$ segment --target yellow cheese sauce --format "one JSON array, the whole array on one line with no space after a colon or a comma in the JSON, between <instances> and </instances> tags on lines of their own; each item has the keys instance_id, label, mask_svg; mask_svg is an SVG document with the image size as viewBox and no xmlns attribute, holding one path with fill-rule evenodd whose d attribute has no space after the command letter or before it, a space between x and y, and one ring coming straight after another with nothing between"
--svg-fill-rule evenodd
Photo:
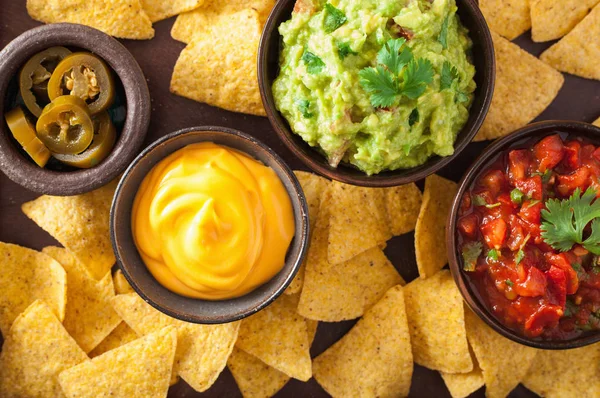
<instances>
[{"instance_id":1,"label":"yellow cheese sauce","mask_svg":"<svg viewBox=\"0 0 600 398\"><path fill-rule=\"evenodd\" d=\"M182 148L159 162L144 179L135 198L132 215L132 229L135 243L144 262L155 278L164 286L174 292L189 297L211 300L227 299L242 296L268 281L282 269L287 251L293 237L295 228L292 205L285 187L272 169L238 151L212 143L198 143Z\"/></svg>"}]
</instances>

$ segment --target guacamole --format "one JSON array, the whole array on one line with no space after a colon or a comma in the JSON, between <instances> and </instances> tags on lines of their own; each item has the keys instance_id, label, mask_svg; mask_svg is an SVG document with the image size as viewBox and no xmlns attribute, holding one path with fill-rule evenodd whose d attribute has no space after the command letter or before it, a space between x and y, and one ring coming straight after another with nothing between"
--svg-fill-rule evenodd
<instances>
[{"instance_id":1,"label":"guacamole","mask_svg":"<svg viewBox=\"0 0 600 398\"><path fill-rule=\"evenodd\" d=\"M370 175L387 170L411 168L423 164L433 155L447 156L453 154L456 135L466 123L476 84L473 79L475 70L469 56L472 44L456 13L457 8L454 0L298 0L291 19L280 26L279 31L283 39L283 47L280 58L280 73L272 87L277 108L288 121L292 130L311 146L319 148L326 156L330 164L335 167L341 162L349 163Z\"/></svg>"}]
</instances>

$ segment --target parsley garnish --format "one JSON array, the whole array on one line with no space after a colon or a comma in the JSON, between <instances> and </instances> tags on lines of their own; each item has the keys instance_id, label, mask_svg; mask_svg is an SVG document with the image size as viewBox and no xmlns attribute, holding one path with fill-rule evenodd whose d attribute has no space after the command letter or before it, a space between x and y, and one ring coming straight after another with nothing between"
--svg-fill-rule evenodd
<instances>
[{"instance_id":1,"label":"parsley garnish","mask_svg":"<svg viewBox=\"0 0 600 398\"><path fill-rule=\"evenodd\" d=\"M499 251L495 249L492 249L488 251L487 255L487 259L489 260L498 261L499 255Z\"/></svg>"},{"instance_id":2,"label":"parsley garnish","mask_svg":"<svg viewBox=\"0 0 600 398\"><path fill-rule=\"evenodd\" d=\"M427 85L433 81L433 67L430 61L426 59L419 58L408 63L404 71L404 82L402 92L403 94L411 99L415 99L422 95L426 89Z\"/></svg>"},{"instance_id":3,"label":"parsley garnish","mask_svg":"<svg viewBox=\"0 0 600 398\"><path fill-rule=\"evenodd\" d=\"M358 53L352 50L349 44L347 43L338 42L337 45L338 51L338 55L341 60L343 60L349 55L358 55Z\"/></svg>"},{"instance_id":4,"label":"parsley garnish","mask_svg":"<svg viewBox=\"0 0 600 398\"><path fill-rule=\"evenodd\" d=\"M600 210L600 201L596 200L596 192L593 188L589 188L582 196L581 191L578 187L570 198L562 200L554 199L549 199L546 203L546 209L542 210L542 214L543 220L541 228L544 241L555 249L564 252L570 250L574 244L580 244L587 250L595 254L600 254ZM584 241L583 234L584 230L591 221L591 233Z\"/></svg>"},{"instance_id":5,"label":"parsley garnish","mask_svg":"<svg viewBox=\"0 0 600 398\"><path fill-rule=\"evenodd\" d=\"M458 70L447 61L446 60L443 64L441 73L440 78L440 90L444 90L450 88L452 85L453 81L457 80L459 76Z\"/></svg>"},{"instance_id":6,"label":"parsley garnish","mask_svg":"<svg viewBox=\"0 0 600 398\"><path fill-rule=\"evenodd\" d=\"M359 72L360 79L360 83L367 92L371 94L370 100L372 105L375 107L389 107L393 105L399 90L398 85L393 75L382 67L379 65L374 68L368 68L364 69Z\"/></svg>"},{"instance_id":7,"label":"parsley garnish","mask_svg":"<svg viewBox=\"0 0 600 398\"><path fill-rule=\"evenodd\" d=\"M448 47L447 42L449 24L450 20L450 16L448 15L443 21L439 36L438 37L438 41L442 46L444 50Z\"/></svg>"},{"instance_id":8,"label":"parsley garnish","mask_svg":"<svg viewBox=\"0 0 600 398\"><path fill-rule=\"evenodd\" d=\"M297 100L296 103L298 109L305 119L306 118L312 118L314 115L310 111L310 101L306 100Z\"/></svg>"},{"instance_id":9,"label":"parsley garnish","mask_svg":"<svg viewBox=\"0 0 600 398\"><path fill-rule=\"evenodd\" d=\"M320 73L325 66L325 63L316 55L309 51L305 50L303 55L302 55L301 59L305 64L307 68L307 72L310 74L315 74Z\"/></svg>"},{"instance_id":10,"label":"parsley garnish","mask_svg":"<svg viewBox=\"0 0 600 398\"><path fill-rule=\"evenodd\" d=\"M394 75L398 75L401 71L413 58L413 54L411 50L408 46L403 47L406 42L404 38L395 39L389 40L377 54L377 60L378 64L383 65Z\"/></svg>"},{"instance_id":11,"label":"parsley garnish","mask_svg":"<svg viewBox=\"0 0 600 398\"><path fill-rule=\"evenodd\" d=\"M415 108L411 113L409 116L409 126L411 126L411 127L415 124L419 122L420 116L419 112L417 108Z\"/></svg>"},{"instance_id":12,"label":"parsley garnish","mask_svg":"<svg viewBox=\"0 0 600 398\"><path fill-rule=\"evenodd\" d=\"M325 3L324 9L326 14L324 20L324 28L326 33L331 33L336 30L346 22L347 22L347 18L343 12L335 7L329 3Z\"/></svg>"},{"instance_id":13,"label":"parsley garnish","mask_svg":"<svg viewBox=\"0 0 600 398\"><path fill-rule=\"evenodd\" d=\"M475 271L476 266L478 258L482 252L482 246L481 242L471 242L465 245L462 250L463 262L464 262L463 267L464 270L470 272Z\"/></svg>"}]
</instances>

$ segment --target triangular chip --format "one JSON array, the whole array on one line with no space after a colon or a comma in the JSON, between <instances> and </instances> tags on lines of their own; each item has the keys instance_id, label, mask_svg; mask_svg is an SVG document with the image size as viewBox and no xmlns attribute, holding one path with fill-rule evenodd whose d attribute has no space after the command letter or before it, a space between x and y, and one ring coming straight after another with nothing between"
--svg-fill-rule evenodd
<instances>
[{"instance_id":1,"label":"triangular chip","mask_svg":"<svg viewBox=\"0 0 600 398\"><path fill-rule=\"evenodd\" d=\"M59 376L59 382L67 398L92 397L98 398L105 397L130 397L161 398L167 396L177 343L177 333L174 327L169 326L157 332L148 335L62 372Z\"/></svg>"},{"instance_id":2,"label":"triangular chip","mask_svg":"<svg viewBox=\"0 0 600 398\"><path fill-rule=\"evenodd\" d=\"M177 327L178 339L176 358L173 372L179 375L193 388L197 391L204 391L210 387L223 369L232 350L238 334L239 322L217 325L203 325L189 323L172 318L156 310L136 294L116 295L112 301L114 308L135 332L143 336L161 329L166 326L171 325Z\"/></svg>"},{"instance_id":3,"label":"triangular chip","mask_svg":"<svg viewBox=\"0 0 600 398\"><path fill-rule=\"evenodd\" d=\"M47 254L59 262L65 270L67 275L67 302L63 324L69 333L86 353L91 351L121 323L121 317L113 310L110 300L114 295L114 291L111 274L107 274L102 281L98 282L89 275L86 270L66 249L55 247L47 247L43 249L43 253Z\"/></svg>"},{"instance_id":4,"label":"triangular chip","mask_svg":"<svg viewBox=\"0 0 600 398\"><path fill-rule=\"evenodd\" d=\"M569 33L557 43L540 55L540 59L558 70L590 79L600 80L600 5L598 5Z\"/></svg>"},{"instance_id":5,"label":"triangular chip","mask_svg":"<svg viewBox=\"0 0 600 398\"><path fill-rule=\"evenodd\" d=\"M416 225L418 215L422 202L422 193L414 183L404 185L385 189L385 193L387 217L388 222L392 235L397 236L413 231Z\"/></svg>"},{"instance_id":6,"label":"triangular chip","mask_svg":"<svg viewBox=\"0 0 600 398\"><path fill-rule=\"evenodd\" d=\"M124 39L150 39L154 37L154 30L148 16L142 8L140 0L27 0L27 11L32 18L45 23L59 23L63 22L83 24L100 30L112 36Z\"/></svg>"},{"instance_id":7,"label":"triangular chip","mask_svg":"<svg viewBox=\"0 0 600 398\"><path fill-rule=\"evenodd\" d=\"M37 299L43 300L57 317L62 321L65 315L67 281L65 271L58 262L45 254L19 246L0 242L0 262L1 266L0 279L0 330L5 336L16 317Z\"/></svg>"},{"instance_id":8,"label":"triangular chip","mask_svg":"<svg viewBox=\"0 0 600 398\"><path fill-rule=\"evenodd\" d=\"M193 10L201 6L204 2L204 0L171 0L167 1L163 0L141 0L142 7L150 19L152 23L186 12Z\"/></svg>"},{"instance_id":9,"label":"triangular chip","mask_svg":"<svg viewBox=\"0 0 600 398\"><path fill-rule=\"evenodd\" d=\"M193 40L182 52L175 66L171 82L171 92L191 99L231 111L264 116L266 114L260 96L257 77L257 61L258 45L261 34L261 26L258 14L255 10L249 9L231 14L229 18L220 20L208 30L203 30L196 33Z\"/></svg>"},{"instance_id":10,"label":"triangular chip","mask_svg":"<svg viewBox=\"0 0 600 398\"><path fill-rule=\"evenodd\" d=\"M502 336L493 330L469 310L465 308L465 317L468 339L481 369L486 387L486 398L504 398L522 381L530 368L536 354L536 349L516 343ZM518 360L518 366L515 365L515 360Z\"/></svg>"},{"instance_id":11,"label":"triangular chip","mask_svg":"<svg viewBox=\"0 0 600 398\"><path fill-rule=\"evenodd\" d=\"M492 32L495 49L496 69L496 81L494 94L490 108L482 127L474 140L476 141L489 140L504 136L526 125L538 116L547 108L557 95L564 82L562 74L514 44Z\"/></svg>"},{"instance_id":12,"label":"triangular chip","mask_svg":"<svg viewBox=\"0 0 600 398\"><path fill-rule=\"evenodd\" d=\"M415 362L430 369L451 373L464 373L469 372L474 368L468 346L465 324L463 301L459 291L449 271L443 270L432 277L425 279L419 278L406 285L404 291L409 325L411 336L412 350Z\"/></svg>"},{"instance_id":13,"label":"triangular chip","mask_svg":"<svg viewBox=\"0 0 600 398\"><path fill-rule=\"evenodd\" d=\"M593 124L599 127L600 127L600 118L598 118Z\"/></svg>"},{"instance_id":14,"label":"triangular chip","mask_svg":"<svg viewBox=\"0 0 600 398\"><path fill-rule=\"evenodd\" d=\"M481 369L479 367L475 367L470 373L459 373L455 374L447 373L441 373L442 378L452 397L453 398L466 398L479 389L484 386L484 381Z\"/></svg>"},{"instance_id":15,"label":"triangular chip","mask_svg":"<svg viewBox=\"0 0 600 398\"><path fill-rule=\"evenodd\" d=\"M522 382L530 390L543 397L553 398L568 397L600 397L600 391L600 348L600 344L595 344L577 349L552 351L546 350L538 350L529 372Z\"/></svg>"},{"instance_id":16,"label":"triangular chip","mask_svg":"<svg viewBox=\"0 0 600 398\"><path fill-rule=\"evenodd\" d=\"M133 293L135 292L124 276L121 270L117 270L113 276L114 289L115 289L116 294L126 294Z\"/></svg>"},{"instance_id":17,"label":"triangular chip","mask_svg":"<svg viewBox=\"0 0 600 398\"><path fill-rule=\"evenodd\" d=\"M299 298L295 295L282 295L268 307L242 321L236 346L261 360L265 363L291 377L304 381L310 380L312 374L308 328L306 322L296 311Z\"/></svg>"},{"instance_id":18,"label":"triangular chip","mask_svg":"<svg viewBox=\"0 0 600 398\"><path fill-rule=\"evenodd\" d=\"M316 358L313 363L315 379L328 393L335 397L403 397L409 394L413 369L413 362L403 292L399 285L389 290L375 306L365 313L364 317L341 339Z\"/></svg>"},{"instance_id":19,"label":"triangular chip","mask_svg":"<svg viewBox=\"0 0 600 398\"><path fill-rule=\"evenodd\" d=\"M22 211L39 226L51 235L67 249L85 266L95 279L100 280L107 274L115 262L109 231L109 212L117 182L113 182L97 190L82 195L62 197L44 195L35 200L22 205Z\"/></svg>"},{"instance_id":20,"label":"triangular chip","mask_svg":"<svg viewBox=\"0 0 600 398\"><path fill-rule=\"evenodd\" d=\"M287 375L277 370L251 355L235 347L228 360L227 365L233 376L244 398L264 398L271 397L277 393L291 378Z\"/></svg>"},{"instance_id":21,"label":"triangular chip","mask_svg":"<svg viewBox=\"0 0 600 398\"><path fill-rule=\"evenodd\" d=\"M121 322L109 335L88 354L90 358L93 358L135 340L139 337L135 331L128 326L126 322Z\"/></svg>"},{"instance_id":22,"label":"triangular chip","mask_svg":"<svg viewBox=\"0 0 600 398\"><path fill-rule=\"evenodd\" d=\"M490 28L494 31L511 40L519 36L531 28L530 5L530 0L480 0L479 3L480 8Z\"/></svg>"},{"instance_id":23,"label":"triangular chip","mask_svg":"<svg viewBox=\"0 0 600 398\"><path fill-rule=\"evenodd\" d=\"M533 41L542 42L558 39L570 32L589 12L600 0L563 0L559 1L553 0L531 0L532 36Z\"/></svg>"},{"instance_id":24,"label":"triangular chip","mask_svg":"<svg viewBox=\"0 0 600 398\"><path fill-rule=\"evenodd\" d=\"M457 184L434 174L426 178L422 205L419 214L415 230L415 252L419 275L423 278L431 277L435 274L447 264L446 237L446 225L452 202L457 191Z\"/></svg>"},{"instance_id":25,"label":"triangular chip","mask_svg":"<svg viewBox=\"0 0 600 398\"><path fill-rule=\"evenodd\" d=\"M349 185L334 181L330 186L330 198L328 198L331 213L328 243L328 259L333 264L342 263L367 250L383 244L392 237L387 222L387 217L385 209L385 195L383 190Z\"/></svg>"},{"instance_id":26,"label":"triangular chip","mask_svg":"<svg viewBox=\"0 0 600 398\"><path fill-rule=\"evenodd\" d=\"M63 397L58 381L58 377L61 372L88 359L86 355L68 333L46 304L38 300L33 303L16 319L9 332L4 334L5 339L0 356L0 397Z\"/></svg>"}]
</instances>

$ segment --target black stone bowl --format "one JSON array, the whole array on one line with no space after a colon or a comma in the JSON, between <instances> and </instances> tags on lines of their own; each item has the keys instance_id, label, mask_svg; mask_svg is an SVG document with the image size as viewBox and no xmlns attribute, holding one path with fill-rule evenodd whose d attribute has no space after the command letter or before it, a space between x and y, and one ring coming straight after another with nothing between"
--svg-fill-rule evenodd
<instances>
[{"instance_id":1,"label":"black stone bowl","mask_svg":"<svg viewBox=\"0 0 600 398\"><path fill-rule=\"evenodd\" d=\"M0 53L0 112L7 112L10 105L8 99L10 90L18 90L18 85L10 85L18 74L21 67L34 55L48 48L55 46L73 47L94 53L104 60L115 73L115 84L122 84L125 94L126 114L124 124L117 141L109 156L95 167L88 169L66 169L62 171L40 168L20 149L20 145L14 139L2 116L0 123L0 168L10 179L26 188L43 194L58 195L74 195L90 191L104 185L119 176L140 150L147 133L150 119L150 95L143 72L134 58L124 46L112 37L98 30L78 24L49 24L32 29L20 35L6 46Z\"/></svg>"},{"instance_id":2,"label":"black stone bowl","mask_svg":"<svg viewBox=\"0 0 600 398\"><path fill-rule=\"evenodd\" d=\"M235 130L221 127L194 127L181 130L166 136L154 142L137 157L125 172L117 188L111 209L110 222L110 230L112 242L118 264L126 278L137 293L155 308L170 316L189 322L205 324L217 324L235 321L256 313L270 304L284 291L291 282L298 270L308 249L309 239L309 224L307 203L301 187L293 172L275 152L253 137ZM269 281L255 290L241 297L227 300L213 301L190 298L179 295L162 286L150 273L139 254L134 242L131 226L131 218L133 203L139 187L145 177L156 164L174 152L190 144L200 142L212 142L238 150L260 161L274 170L287 190L293 207L295 223L295 236L288 251L283 269Z\"/></svg>"}]
</instances>

